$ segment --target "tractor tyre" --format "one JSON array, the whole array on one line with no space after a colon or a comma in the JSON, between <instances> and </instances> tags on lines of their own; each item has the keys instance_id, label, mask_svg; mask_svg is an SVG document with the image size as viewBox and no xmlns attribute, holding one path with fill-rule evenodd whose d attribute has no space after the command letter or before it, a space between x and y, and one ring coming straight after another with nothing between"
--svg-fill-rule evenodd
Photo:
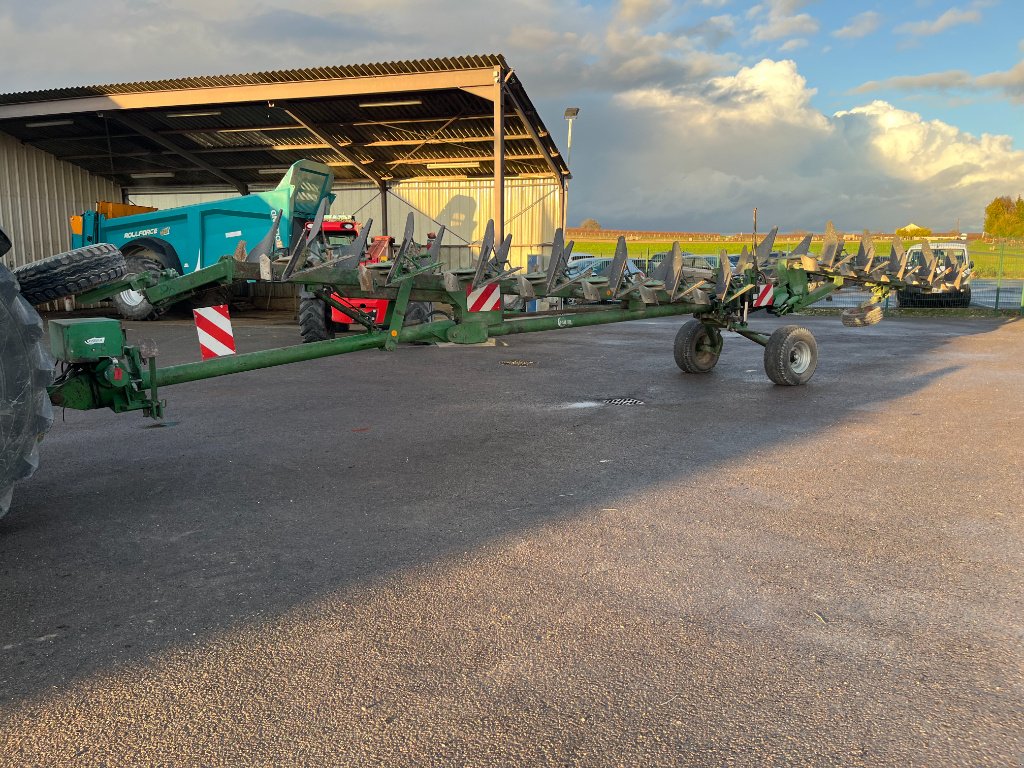
<instances>
[{"instance_id":1,"label":"tractor tyre","mask_svg":"<svg viewBox=\"0 0 1024 768\"><path fill-rule=\"evenodd\" d=\"M879 304L869 304L868 305L845 309L841 314L841 321L844 326L853 328L858 327L864 327L876 324L882 320L884 316L883 309Z\"/></svg>"},{"instance_id":2,"label":"tractor tyre","mask_svg":"<svg viewBox=\"0 0 1024 768\"><path fill-rule=\"evenodd\" d=\"M115 246L104 242L55 255L14 269L13 273L21 287L21 296L31 304L39 304L78 294L121 278L127 271L126 259Z\"/></svg>"},{"instance_id":3,"label":"tractor tyre","mask_svg":"<svg viewBox=\"0 0 1024 768\"><path fill-rule=\"evenodd\" d=\"M407 308L403 321L403 325L407 326L423 324L430 322L433 312L432 305L428 302L410 302Z\"/></svg>"},{"instance_id":4,"label":"tractor tyre","mask_svg":"<svg viewBox=\"0 0 1024 768\"><path fill-rule=\"evenodd\" d=\"M113 302L120 316L125 319L139 321L159 319L166 312L166 307L156 307L148 300L142 292L129 289L114 296ZM155 259L142 255L131 255L126 258L128 269L128 274L139 274L148 272L156 276L164 269L164 265Z\"/></svg>"},{"instance_id":5,"label":"tractor tyre","mask_svg":"<svg viewBox=\"0 0 1024 768\"><path fill-rule=\"evenodd\" d=\"M54 363L44 344L43 322L35 310L20 294L17 280L5 266L0 265L0 439L3 449L0 459L0 518L9 510L14 482L30 477L38 465L38 444L52 423L53 413L47 389L53 378Z\"/></svg>"},{"instance_id":6,"label":"tractor tyre","mask_svg":"<svg viewBox=\"0 0 1024 768\"><path fill-rule=\"evenodd\" d=\"M721 336L717 329L706 326L698 319L690 319L677 332L674 344L674 356L677 366L686 373L701 374L710 372L719 360L722 341Z\"/></svg>"},{"instance_id":7,"label":"tractor tyre","mask_svg":"<svg viewBox=\"0 0 1024 768\"><path fill-rule=\"evenodd\" d=\"M231 285L218 285L200 291L189 298L189 305L193 308L201 308L214 306L229 305L233 295L233 290Z\"/></svg>"},{"instance_id":8,"label":"tractor tyre","mask_svg":"<svg viewBox=\"0 0 1024 768\"><path fill-rule=\"evenodd\" d=\"M817 350L815 338L809 330L799 326L791 325L781 327L772 333L764 350L764 367L768 376L775 384L783 386L795 386L804 384L813 376L817 362Z\"/></svg>"},{"instance_id":9,"label":"tractor tyre","mask_svg":"<svg viewBox=\"0 0 1024 768\"><path fill-rule=\"evenodd\" d=\"M304 291L300 293L298 316L298 324L303 343L308 343L328 340L335 338L335 326L330 317L330 307L316 295Z\"/></svg>"}]
</instances>

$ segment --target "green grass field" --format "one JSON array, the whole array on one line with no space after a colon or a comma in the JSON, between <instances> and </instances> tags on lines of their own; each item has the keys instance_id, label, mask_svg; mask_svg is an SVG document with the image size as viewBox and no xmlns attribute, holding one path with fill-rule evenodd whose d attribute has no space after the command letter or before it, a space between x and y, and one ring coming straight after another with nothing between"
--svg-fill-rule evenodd
<instances>
[{"instance_id":1,"label":"green grass field","mask_svg":"<svg viewBox=\"0 0 1024 768\"><path fill-rule=\"evenodd\" d=\"M975 265L974 276L982 278L997 278L1000 272L1000 262L1002 259L1002 277L1006 279L1024 279L1024 250L1007 248L997 245L993 247L984 243L971 244L970 254ZM730 253L739 253L745 243L738 241L686 241L680 243L682 250L698 254L718 254L723 248ZM648 259L655 254L670 250L672 246L671 241L637 240L626 243L630 256L636 259ZM616 240L587 240L575 242L574 253L585 253L597 256L613 256L616 245ZM799 240L778 240L775 247L788 250L796 246ZM819 252L822 244L819 240L811 245L811 252Z\"/></svg>"}]
</instances>

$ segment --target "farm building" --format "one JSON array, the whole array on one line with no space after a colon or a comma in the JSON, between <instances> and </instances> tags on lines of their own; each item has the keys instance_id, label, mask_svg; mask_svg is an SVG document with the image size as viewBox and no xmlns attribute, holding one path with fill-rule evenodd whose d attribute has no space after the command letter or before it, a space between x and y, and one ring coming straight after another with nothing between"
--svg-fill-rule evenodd
<instances>
[{"instance_id":1,"label":"farm building","mask_svg":"<svg viewBox=\"0 0 1024 768\"><path fill-rule=\"evenodd\" d=\"M513 235L512 264L525 266L527 254L541 252L563 220L567 166L517 76L501 55L450 58L79 87L0 95L0 225L15 242L8 262L18 266L69 248L69 218L105 200L166 208L273 188L293 161L305 158L328 164L334 170L336 199L331 212L374 221L372 234L401 235L408 212L414 213L416 241L423 242L441 223L449 229L444 256L452 265L467 262L470 244L481 241L487 220L494 218L498 235Z\"/></svg>"}]
</instances>

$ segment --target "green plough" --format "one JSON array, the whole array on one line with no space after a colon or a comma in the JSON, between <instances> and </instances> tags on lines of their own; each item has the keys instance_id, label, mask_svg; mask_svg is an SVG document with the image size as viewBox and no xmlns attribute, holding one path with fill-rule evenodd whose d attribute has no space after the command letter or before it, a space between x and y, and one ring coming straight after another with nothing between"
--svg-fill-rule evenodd
<instances>
[{"instance_id":1,"label":"green plough","mask_svg":"<svg viewBox=\"0 0 1024 768\"><path fill-rule=\"evenodd\" d=\"M896 240L888 256L878 258L871 244L862 240L856 253L846 254L842 240L829 233L820 256L811 255L809 236L790 253L772 259L775 229L750 254L745 249L734 269L723 252L715 270L685 266L679 243L648 276L627 277L628 251L621 237L608 272L598 277L587 271L570 278L567 270L573 245L557 230L546 269L531 274L509 265L510 237L496 246L492 221L473 267L447 270L440 261L443 227L425 254L413 243L411 218L396 259L374 264L362 262L365 237L339 255L316 259L301 248L277 262L264 255L258 263L227 257L210 267L180 278L174 273L132 276L79 297L86 302L96 301L131 287L156 304L176 300L200 287L240 280L294 283L330 302L332 294L351 299L389 299L389 309L385 318L356 317L364 332L330 340L161 368L146 349L126 344L119 323L113 320L54 320L51 335L55 356L66 363L65 371L48 389L53 404L78 409L110 408L116 412L139 410L158 419L165 410L158 391L169 385L367 349L393 350L401 343L424 342L481 343L489 338L511 334L564 329L674 315L693 315L676 334L674 358L684 372L698 374L712 371L723 349L723 331L731 331L764 347L764 369L773 383L790 386L806 383L814 373L818 357L814 336L803 327L786 325L769 334L750 328L749 317L760 310L781 317L804 308L851 284L871 291L871 300L843 315L845 325L869 325L881 319L881 302L892 290L912 285L927 288L959 284L969 272L969 264L940 264L933 257L925 269L908 267L906 253ZM571 308L534 313L504 312L501 300L489 303L486 311L473 311L478 298L497 291L503 298L576 300ZM412 325L404 322L410 301L450 305L452 318ZM90 349L87 340L103 339L102 349Z\"/></svg>"}]
</instances>

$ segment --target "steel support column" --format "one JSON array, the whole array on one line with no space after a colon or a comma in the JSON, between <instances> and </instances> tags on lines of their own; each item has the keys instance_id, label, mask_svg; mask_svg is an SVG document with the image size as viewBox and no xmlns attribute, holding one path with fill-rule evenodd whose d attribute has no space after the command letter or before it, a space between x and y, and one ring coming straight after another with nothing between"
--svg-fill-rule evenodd
<instances>
[{"instance_id":1,"label":"steel support column","mask_svg":"<svg viewBox=\"0 0 1024 768\"><path fill-rule=\"evenodd\" d=\"M495 224L495 245L501 243L505 236L504 193L504 120L505 116L504 101L504 73L500 70L496 70L496 81L494 85L494 109L493 113L494 121L494 148L493 152L494 174L494 190L493 217Z\"/></svg>"},{"instance_id":2,"label":"steel support column","mask_svg":"<svg viewBox=\"0 0 1024 768\"><path fill-rule=\"evenodd\" d=\"M381 234L385 236L389 235L388 194L388 185L387 181L382 179L378 183L378 189L380 198L381 216Z\"/></svg>"}]
</instances>

